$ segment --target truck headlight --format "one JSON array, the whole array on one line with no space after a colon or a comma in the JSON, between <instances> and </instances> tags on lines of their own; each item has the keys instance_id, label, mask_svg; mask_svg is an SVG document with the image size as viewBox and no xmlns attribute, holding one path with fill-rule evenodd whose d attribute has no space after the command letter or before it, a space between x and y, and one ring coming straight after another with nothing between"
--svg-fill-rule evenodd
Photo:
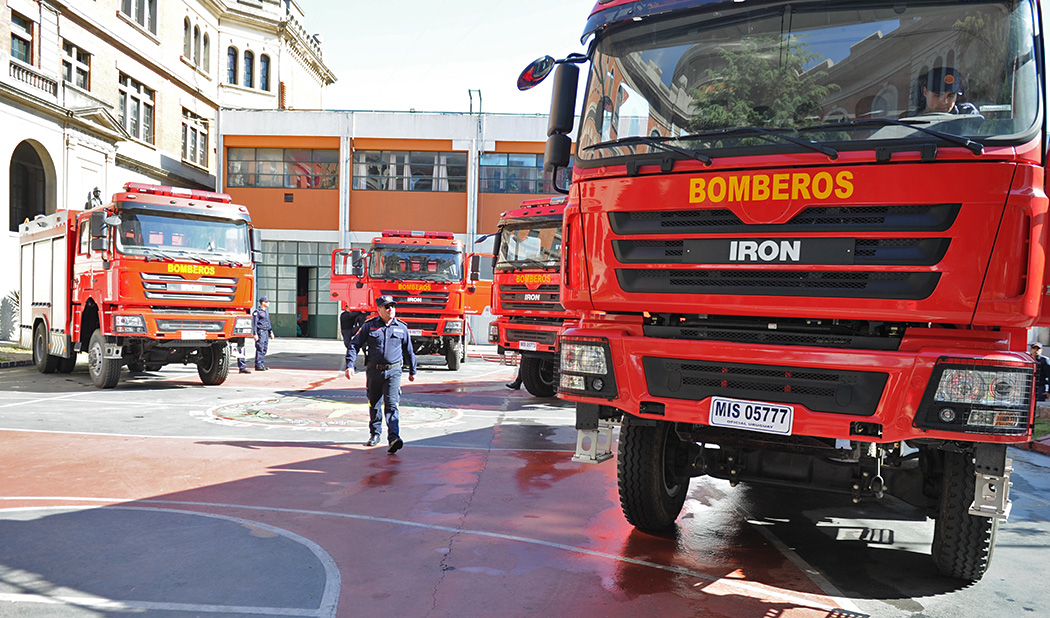
<instances>
[{"instance_id":1,"label":"truck headlight","mask_svg":"<svg viewBox=\"0 0 1050 618\"><path fill-rule=\"evenodd\" d=\"M916 419L916 425L923 428L972 433L1005 434L1027 434L1032 401L1034 370L1032 364L1018 361L988 361L977 359L942 358L938 360Z\"/></svg>"},{"instance_id":2,"label":"truck headlight","mask_svg":"<svg viewBox=\"0 0 1050 618\"><path fill-rule=\"evenodd\" d=\"M489 343L498 343L499 339L499 328L497 323L493 322L489 324L488 331L488 335Z\"/></svg>"},{"instance_id":3,"label":"truck headlight","mask_svg":"<svg viewBox=\"0 0 1050 618\"><path fill-rule=\"evenodd\" d=\"M463 322L459 320L450 320L445 322L444 329L444 334L463 334Z\"/></svg>"},{"instance_id":4,"label":"truck headlight","mask_svg":"<svg viewBox=\"0 0 1050 618\"><path fill-rule=\"evenodd\" d=\"M114 331L117 333L146 333L146 325L143 315L114 315Z\"/></svg>"},{"instance_id":5,"label":"truck headlight","mask_svg":"<svg viewBox=\"0 0 1050 618\"><path fill-rule=\"evenodd\" d=\"M560 366L559 391L569 394L576 394L594 396L610 399L617 396L615 377L611 370L611 351L607 340L600 338L591 338L570 336L559 338L560 354Z\"/></svg>"},{"instance_id":6,"label":"truck headlight","mask_svg":"<svg viewBox=\"0 0 1050 618\"><path fill-rule=\"evenodd\" d=\"M252 321L250 317L240 317L235 320L233 334L236 335L252 335Z\"/></svg>"}]
</instances>

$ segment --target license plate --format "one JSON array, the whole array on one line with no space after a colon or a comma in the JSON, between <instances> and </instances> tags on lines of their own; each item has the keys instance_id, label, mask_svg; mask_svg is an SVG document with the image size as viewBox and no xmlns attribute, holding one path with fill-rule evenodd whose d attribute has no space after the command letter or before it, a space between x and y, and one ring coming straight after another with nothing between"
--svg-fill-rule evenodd
<instances>
[{"instance_id":1,"label":"license plate","mask_svg":"<svg viewBox=\"0 0 1050 618\"><path fill-rule=\"evenodd\" d=\"M421 329L409 329L409 332L410 336L416 336L418 337L423 335L423 330Z\"/></svg>"},{"instance_id":2,"label":"license plate","mask_svg":"<svg viewBox=\"0 0 1050 618\"><path fill-rule=\"evenodd\" d=\"M538 351L538 346L537 342L529 341L519 341L519 350L530 351Z\"/></svg>"},{"instance_id":3,"label":"license plate","mask_svg":"<svg viewBox=\"0 0 1050 618\"><path fill-rule=\"evenodd\" d=\"M206 339L206 332L202 330L181 330L180 333L180 339L185 340L202 340Z\"/></svg>"},{"instance_id":4,"label":"license plate","mask_svg":"<svg viewBox=\"0 0 1050 618\"><path fill-rule=\"evenodd\" d=\"M783 435L791 435L793 423L793 406L763 402L712 397L709 422L713 426L736 428Z\"/></svg>"}]
</instances>

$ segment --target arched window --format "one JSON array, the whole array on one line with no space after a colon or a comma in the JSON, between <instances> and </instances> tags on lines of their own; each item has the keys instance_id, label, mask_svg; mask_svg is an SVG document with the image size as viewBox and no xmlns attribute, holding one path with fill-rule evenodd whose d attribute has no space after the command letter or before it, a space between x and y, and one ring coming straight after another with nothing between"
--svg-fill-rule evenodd
<instances>
[{"instance_id":1,"label":"arched window","mask_svg":"<svg viewBox=\"0 0 1050 618\"><path fill-rule=\"evenodd\" d=\"M210 37L206 32L203 37L203 68L204 72L210 74Z\"/></svg>"},{"instance_id":2,"label":"arched window","mask_svg":"<svg viewBox=\"0 0 1050 618\"><path fill-rule=\"evenodd\" d=\"M260 55L260 88L265 91L270 91L270 58L267 54Z\"/></svg>"},{"instance_id":3,"label":"arched window","mask_svg":"<svg viewBox=\"0 0 1050 618\"><path fill-rule=\"evenodd\" d=\"M244 51L244 73L243 86L247 88L252 88L254 85L254 54L250 51Z\"/></svg>"},{"instance_id":4,"label":"arched window","mask_svg":"<svg viewBox=\"0 0 1050 618\"><path fill-rule=\"evenodd\" d=\"M232 46L228 48L227 57L227 82L230 84L237 84L237 73L238 53L236 48Z\"/></svg>"},{"instance_id":5,"label":"arched window","mask_svg":"<svg viewBox=\"0 0 1050 618\"><path fill-rule=\"evenodd\" d=\"M199 27L195 26L193 30L193 64L198 67L200 66L201 42L201 32Z\"/></svg>"},{"instance_id":6,"label":"arched window","mask_svg":"<svg viewBox=\"0 0 1050 618\"><path fill-rule=\"evenodd\" d=\"M184 44L183 57L189 59L191 52L191 25L188 17L184 19Z\"/></svg>"}]
</instances>

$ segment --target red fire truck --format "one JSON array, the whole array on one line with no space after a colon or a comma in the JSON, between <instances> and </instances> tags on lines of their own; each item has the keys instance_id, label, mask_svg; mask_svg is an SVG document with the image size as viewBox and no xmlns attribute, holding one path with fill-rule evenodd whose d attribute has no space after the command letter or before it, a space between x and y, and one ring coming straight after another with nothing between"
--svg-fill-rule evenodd
<instances>
[{"instance_id":1,"label":"red fire truck","mask_svg":"<svg viewBox=\"0 0 1050 618\"><path fill-rule=\"evenodd\" d=\"M109 204L84 211L62 211L21 224L20 345L32 349L35 364L42 373L69 373L74 369L78 352L87 352L90 379L98 388L112 388L118 383L122 365L133 371L156 370L168 363L195 364L204 385L224 383L229 371L228 342L250 338L253 289L253 249L258 246L258 236L253 232L248 211L225 194L128 182Z\"/></svg>"},{"instance_id":2,"label":"red fire truck","mask_svg":"<svg viewBox=\"0 0 1050 618\"><path fill-rule=\"evenodd\" d=\"M611 456L609 423L619 423L618 470L621 507L630 523L646 531L671 527L683 506L690 477L708 475L729 481L839 492L858 500L890 493L923 507L936 522L931 555L942 574L977 581L986 572L999 522L1008 516L1011 466L1006 447L1029 439L1035 398L1032 359L1025 354L1027 327L1049 325L1045 175L1047 152L1043 24L1036 0L894 3L867 1L606 0L597 4L587 21L588 54L538 60L518 80L526 88L557 66L546 155L548 170L567 166L580 64L589 63L563 233L563 305L584 314L560 339L560 397L577 402L578 459L597 461Z\"/></svg>"},{"instance_id":3,"label":"red fire truck","mask_svg":"<svg viewBox=\"0 0 1050 618\"><path fill-rule=\"evenodd\" d=\"M493 312L498 318L489 325L489 342L497 344L500 353L516 349L520 355L522 381L530 394L539 397L550 397L555 394L558 371L558 357L557 336L565 320L575 315L563 308L560 302L560 266L562 219L566 201L563 197L524 201L519 208L503 213L499 222L494 246Z\"/></svg>"},{"instance_id":4,"label":"red fire truck","mask_svg":"<svg viewBox=\"0 0 1050 618\"><path fill-rule=\"evenodd\" d=\"M465 357L466 315L481 314L489 303L491 291L491 277L481 274L483 253L465 253L462 243L449 232L417 232L398 230L384 230L381 236L374 238L367 253L359 249L336 249L332 256L331 298L339 301L346 311L373 312L375 298L384 295L392 296L398 303L397 317L406 323L411 333L415 352L419 355L443 355L450 370L458 370Z\"/></svg>"}]
</instances>

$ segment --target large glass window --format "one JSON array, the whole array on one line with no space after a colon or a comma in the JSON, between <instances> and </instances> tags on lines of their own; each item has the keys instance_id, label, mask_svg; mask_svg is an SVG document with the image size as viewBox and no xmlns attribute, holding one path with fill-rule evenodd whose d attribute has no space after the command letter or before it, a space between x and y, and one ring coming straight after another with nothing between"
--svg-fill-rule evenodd
<instances>
[{"instance_id":1,"label":"large glass window","mask_svg":"<svg viewBox=\"0 0 1050 618\"><path fill-rule=\"evenodd\" d=\"M126 75L121 73L119 77L119 90L118 111L121 124L135 138L148 143L153 143L154 137L154 107L155 91L147 87Z\"/></svg>"},{"instance_id":2,"label":"large glass window","mask_svg":"<svg viewBox=\"0 0 1050 618\"><path fill-rule=\"evenodd\" d=\"M370 256L370 276L377 279L420 280L442 282L461 281L463 277L462 266L464 257L462 251L450 249L444 250L434 248L403 246L393 247L375 247Z\"/></svg>"},{"instance_id":3,"label":"large glass window","mask_svg":"<svg viewBox=\"0 0 1050 618\"><path fill-rule=\"evenodd\" d=\"M260 55L260 88L265 91L270 91L270 58L267 54Z\"/></svg>"},{"instance_id":4,"label":"large glass window","mask_svg":"<svg viewBox=\"0 0 1050 618\"><path fill-rule=\"evenodd\" d=\"M784 2L718 4L717 13L708 8L614 24L604 30L595 47L582 115L577 154L581 162L635 155L687 158L693 150L709 156L739 152L803 150L812 139L841 150L870 148L873 140L944 141L921 131L927 129L970 137L986 144L1016 142L1033 130L1039 107L1033 28L1033 7L1025 0L954 3L872 3ZM937 96L952 99L952 105L942 108L932 100Z\"/></svg>"},{"instance_id":5,"label":"large glass window","mask_svg":"<svg viewBox=\"0 0 1050 618\"><path fill-rule=\"evenodd\" d=\"M227 185L231 187L260 187L314 189L338 189L339 162L337 149L296 149L228 148L227 153Z\"/></svg>"},{"instance_id":6,"label":"large glass window","mask_svg":"<svg viewBox=\"0 0 1050 618\"><path fill-rule=\"evenodd\" d=\"M65 82L73 84L85 90L90 90L90 73L91 55L69 42L63 43L63 57L62 64L63 78Z\"/></svg>"},{"instance_id":7,"label":"large glass window","mask_svg":"<svg viewBox=\"0 0 1050 618\"><path fill-rule=\"evenodd\" d=\"M501 232L497 269L520 268L542 268L557 267L560 262L562 224L560 218L556 220L532 221L521 224L514 224L504 227Z\"/></svg>"},{"instance_id":8,"label":"large glass window","mask_svg":"<svg viewBox=\"0 0 1050 618\"><path fill-rule=\"evenodd\" d=\"M133 209L133 205L126 204L120 215L121 221L116 235L118 251L125 254L171 259L187 256L207 261L233 261L239 263L250 263L247 221L235 221L192 215L157 214Z\"/></svg>"},{"instance_id":9,"label":"large glass window","mask_svg":"<svg viewBox=\"0 0 1050 618\"><path fill-rule=\"evenodd\" d=\"M19 14L12 11L11 16L11 56L27 64L32 64L33 36L33 23L27 18Z\"/></svg>"},{"instance_id":10,"label":"large glass window","mask_svg":"<svg viewBox=\"0 0 1050 618\"><path fill-rule=\"evenodd\" d=\"M543 154L518 154L488 153L481 156L480 165L480 192L488 193L556 194L551 184L551 175L543 170Z\"/></svg>"},{"instance_id":11,"label":"large glass window","mask_svg":"<svg viewBox=\"0 0 1050 618\"><path fill-rule=\"evenodd\" d=\"M460 152L428 152L356 151L353 156L353 190L421 191L466 192L467 154Z\"/></svg>"}]
</instances>

